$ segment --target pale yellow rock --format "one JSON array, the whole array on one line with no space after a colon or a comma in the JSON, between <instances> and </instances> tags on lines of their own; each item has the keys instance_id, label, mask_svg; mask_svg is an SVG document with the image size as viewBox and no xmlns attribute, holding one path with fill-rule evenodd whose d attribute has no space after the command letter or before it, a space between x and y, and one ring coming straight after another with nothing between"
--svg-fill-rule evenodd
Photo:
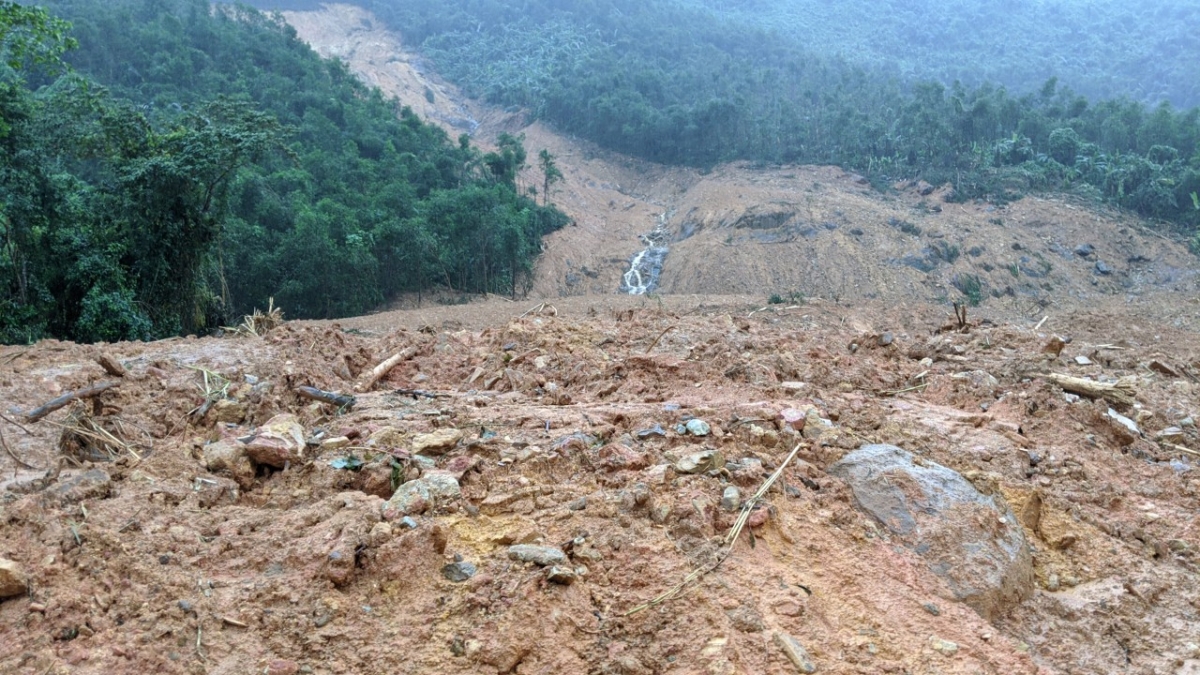
<instances>
[{"instance_id":1,"label":"pale yellow rock","mask_svg":"<svg viewBox=\"0 0 1200 675\"><path fill-rule=\"evenodd\" d=\"M453 448L463 437L463 432L457 429L448 428L438 430L428 434L420 434L414 437L412 443L412 451L417 454L438 454L446 452Z\"/></svg>"},{"instance_id":2,"label":"pale yellow rock","mask_svg":"<svg viewBox=\"0 0 1200 675\"><path fill-rule=\"evenodd\" d=\"M27 589L28 578L25 572L19 564L11 560L0 558L0 599L16 596L26 593Z\"/></svg>"}]
</instances>

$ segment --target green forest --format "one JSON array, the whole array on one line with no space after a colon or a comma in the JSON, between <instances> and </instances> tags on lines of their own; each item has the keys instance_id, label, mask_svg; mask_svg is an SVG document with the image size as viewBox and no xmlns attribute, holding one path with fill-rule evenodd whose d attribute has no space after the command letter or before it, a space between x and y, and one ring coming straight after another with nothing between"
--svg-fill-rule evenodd
<instances>
[{"instance_id":1,"label":"green forest","mask_svg":"<svg viewBox=\"0 0 1200 675\"><path fill-rule=\"evenodd\" d=\"M1081 189L1192 236L1200 225L1200 35L1200 7L1152 1L1135 10L1120 4L1018 1L1000 3L867 1L862 3L686 0L527 0L519 4L490 0L360 1L432 58L438 70L474 94L499 104L522 106L536 116L608 148L660 162L704 167L735 159L774 163L834 164L860 171L882 185L896 179L921 176L934 183L954 182L958 198L1011 199L1031 189Z\"/></svg>"},{"instance_id":2,"label":"green forest","mask_svg":"<svg viewBox=\"0 0 1200 675\"><path fill-rule=\"evenodd\" d=\"M85 341L149 338L208 331L274 298L292 317L336 317L365 312L398 295L438 287L462 293L518 293L528 285L542 236L568 222L545 198L553 156L528 156L521 138L501 137L497 152L483 153L465 136L454 139L360 82L339 62L319 59L279 18L241 5L212 5L202 0L49 0L36 7L0 2L0 342L22 342L49 336ZM955 199L1010 200L1035 190L1070 190L1132 210L1200 245L1200 7L1154 0L1137 5L1059 0L828 3L811 0L522 0L357 0L431 60L438 71L476 96L529 114L609 149L668 164L708 168L725 161L832 164L863 173L882 189L905 177L955 185Z\"/></svg>"},{"instance_id":3,"label":"green forest","mask_svg":"<svg viewBox=\"0 0 1200 675\"><path fill-rule=\"evenodd\" d=\"M356 80L339 61L322 60L280 22L249 8L224 6L214 12L204 0L157 0L105 3L61 1L34 8L0 1L0 280L0 342L25 342L49 336L84 341L147 339L212 330L273 299L292 317L328 318L363 313L398 294L437 286L459 292L518 293L527 283L543 235L567 223L561 211L538 203L520 175L527 161L521 138L503 137L496 152L482 153L465 137L454 139Z\"/></svg>"}]
</instances>

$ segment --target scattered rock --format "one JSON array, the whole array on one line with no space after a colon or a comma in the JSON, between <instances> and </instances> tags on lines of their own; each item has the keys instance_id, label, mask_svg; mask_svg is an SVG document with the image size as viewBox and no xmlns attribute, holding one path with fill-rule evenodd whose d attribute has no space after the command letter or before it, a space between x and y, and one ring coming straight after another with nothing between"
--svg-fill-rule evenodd
<instances>
[{"instance_id":1,"label":"scattered rock","mask_svg":"<svg viewBox=\"0 0 1200 675\"><path fill-rule=\"evenodd\" d=\"M922 608L930 614L934 616L938 616L941 614L940 609L936 604L932 603L926 603L922 605Z\"/></svg>"},{"instance_id":2,"label":"scattered rock","mask_svg":"<svg viewBox=\"0 0 1200 675\"><path fill-rule=\"evenodd\" d=\"M725 488L720 502L722 509L731 512L737 510L740 504L740 490L735 486L730 485Z\"/></svg>"},{"instance_id":3,"label":"scattered rock","mask_svg":"<svg viewBox=\"0 0 1200 675\"><path fill-rule=\"evenodd\" d=\"M1078 365L1082 366L1086 366L1093 365L1093 363L1087 356L1079 355L1074 358L1074 362Z\"/></svg>"},{"instance_id":4,"label":"scattered rock","mask_svg":"<svg viewBox=\"0 0 1200 675\"><path fill-rule=\"evenodd\" d=\"M241 424L246 419L247 413L247 408L246 403L230 399L222 399L214 404L210 412L209 416L213 423Z\"/></svg>"},{"instance_id":5,"label":"scattered rock","mask_svg":"<svg viewBox=\"0 0 1200 675\"><path fill-rule=\"evenodd\" d=\"M694 418L687 421L685 427L688 433L692 435L701 437L709 435L711 430L709 424L703 420L698 418Z\"/></svg>"},{"instance_id":6,"label":"scattered rock","mask_svg":"<svg viewBox=\"0 0 1200 675\"><path fill-rule=\"evenodd\" d=\"M1000 499L983 495L959 474L943 466L927 461L918 467L910 453L891 445L868 445L850 453L830 468L830 472L848 482L860 508L869 513L928 561L931 570L944 579L957 598L973 608L988 620L994 619L1026 597L1032 591L1033 579L1031 555L1020 526L1008 506Z\"/></svg>"},{"instance_id":7,"label":"scattered rock","mask_svg":"<svg viewBox=\"0 0 1200 675\"><path fill-rule=\"evenodd\" d=\"M569 562L566 555L560 548L532 545L521 544L508 547L508 555L510 559L526 562L531 562L544 567L558 565L565 565Z\"/></svg>"},{"instance_id":8,"label":"scattered rock","mask_svg":"<svg viewBox=\"0 0 1200 675\"><path fill-rule=\"evenodd\" d=\"M443 576L451 582L460 583L468 580L475 575L477 571L477 567L469 562L462 561L444 565L441 571Z\"/></svg>"},{"instance_id":9,"label":"scattered rock","mask_svg":"<svg viewBox=\"0 0 1200 675\"><path fill-rule=\"evenodd\" d=\"M802 431L806 423L806 410L801 410L793 408L787 408L780 411L778 418L782 425L797 431Z\"/></svg>"},{"instance_id":10,"label":"scattered rock","mask_svg":"<svg viewBox=\"0 0 1200 675\"><path fill-rule=\"evenodd\" d=\"M304 461L305 440L304 431L295 415L284 413L275 416L258 429L246 445L246 454L255 463L282 469L289 464L299 464Z\"/></svg>"},{"instance_id":11,"label":"scattered rock","mask_svg":"<svg viewBox=\"0 0 1200 675\"><path fill-rule=\"evenodd\" d=\"M111 486L111 478L108 473L100 469L90 469L60 482L46 490L47 495L54 497L63 505L86 500L105 498L110 494Z\"/></svg>"},{"instance_id":12,"label":"scattered rock","mask_svg":"<svg viewBox=\"0 0 1200 675\"><path fill-rule=\"evenodd\" d=\"M1081 244L1074 249L1074 253L1079 256L1085 258L1089 257L1094 254L1095 250L1094 246L1090 244Z\"/></svg>"},{"instance_id":13,"label":"scattered rock","mask_svg":"<svg viewBox=\"0 0 1200 675\"><path fill-rule=\"evenodd\" d=\"M581 511L586 509L588 501L586 497L581 497L568 503L567 506L568 510L575 511Z\"/></svg>"},{"instance_id":14,"label":"scattered rock","mask_svg":"<svg viewBox=\"0 0 1200 675\"><path fill-rule=\"evenodd\" d=\"M451 500L459 497L461 493L459 484L452 474L443 471L429 471L419 479L403 483L388 501L383 504L382 508L384 519L393 520L405 515L422 513L429 509L444 505Z\"/></svg>"},{"instance_id":15,"label":"scattered rock","mask_svg":"<svg viewBox=\"0 0 1200 675\"><path fill-rule=\"evenodd\" d=\"M930 646L936 651L948 657L952 656L957 653L959 647L956 643L934 636L930 638Z\"/></svg>"},{"instance_id":16,"label":"scattered rock","mask_svg":"<svg viewBox=\"0 0 1200 675\"><path fill-rule=\"evenodd\" d=\"M546 577L548 581L563 585L569 585L575 581L578 576L577 572L569 567L555 565L551 566L546 569Z\"/></svg>"},{"instance_id":17,"label":"scattered rock","mask_svg":"<svg viewBox=\"0 0 1200 675\"><path fill-rule=\"evenodd\" d=\"M236 504L240 496L239 484L232 479L218 476L199 476L193 479L193 491L197 498L200 508L210 508L224 504L229 505Z\"/></svg>"},{"instance_id":18,"label":"scattered rock","mask_svg":"<svg viewBox=\"0 0 1200 675\"><path fill-rule=\"evenodd\" d=\"M706 450L685 455L672 466L679 473L688 474L703 473L709 470L723 468L726 463L721 452L714 450Z\"/></svg>"},{"instance_id":19,"label":"scattered rock","mask_svg":"<svg viewBox=\"0 0 1200 675\"><path fill-rule=\"evenodd\" d=\"M266 675L297 675L301 669L299 664L295 661L283 659L275 659L268 664L265 670Z\"/></svg>"},{"instance_id":20,"label":"scattered rock","mask_svg":"<svg viewBox=\"0 0 1200 675\"><path fill-rule=\"evenodd\" d=\"M20 565L16 562L8 559L0 558L0 599L17 596L27 592L28 576Z\"/></svg>"},{"instance_id":21,"label":"scattered rock","mask_svg":"<svg viewBox=\"0 0 1200 675\"><path fill-rule=\"evenodd\" d=\"M646 453L641 452L617 443L609 443L598 450L598 464L608 470L639 470L649 465L649 458Z\"/></svg>"},{"instance_id":22,"label":"scattered rock","mask_svg":"<svg viewBox=\"0 0 1200 675\"><path fill-rule=\"evenodd\" d=\"M1101 260L1098 260L1095 264L1095 270L1097 274L1104 276L1110 275L1113 273L1113 269L1108 264Z\"/></svg>"},{"instance_id":23,"label":"scattered rock","mask_svg":"<svg viewBox=\"0 0 1200 675\"><path fill-rule=\"evenodd\" d=\"M428 434L419 434L414 437L412 443L412 453L417 454L435 455L444 453L454 448L463 437L463 431L447 427Z\"/></svg>"},{"instance_id":24,"label":"scattered rock","mask_svg":"<svg viewBox=\"0 0 1200 675\"><path fill-rule=\"evenodd\" d=\"M252 486L255 478L255 470L252 462L247 454L245 446L233 440L220 440L203 447L203 458L208 471L215 474L228 476L237 482L240 487L247 489Z\"/></svg>"},{"instance_id":25,"label":"scattered rock","mask_svg":"<svg viewBox=\"0 0 1200 675\"><path fill-rule=\"evenodd\" d=\"M1059 336L1055 335L1043 346L1042 353L1048 354L1056 358L1060 355L1066 344L1066 342Z\"/></svg>"},{"instance_id":26,"label":"scattered rock","mask_svg":"<svg viewBox=\"0 0 1200 675\"><path fill-rule=\"evenodd\" d=\"M888 332L884 332L878 339L878 344L881 346L890 346L894 341L894 337L892 333Z\"/></svg>"},{"instance_id":27,"label":"scattered rock","mask_svg":"<svg viewBox=\"0 0 1200 675\"><path fill-rule=\"evenodd\" d=\"M653 437L666 437L666 432L660 424L655 424L654 426L646 429L642 429L634 432L638 439L643 440Z\"/></svg>"},{"instance_id":28,"label":"scattered rock","mask_svg":"<svg viewBox=\"0 0 1200 675\"><path fill-rule=\"evenodd\" d=\"M1140 437L1141 433L1137 425L1133 420L1118 413L1113 408L1108 408L1106 413L1108 417L1114 421L1136 437Z\"/></svg>"},{"instance_id":29,"label":"scattered rock","mask_svg":"<svg viewBox=\"0 0 1200 675\"><path fill-rule=\"evenodd\" d=\"M808 674L816 672L817 668L807 651L795 637L783 632L775 632L773 638L776 643L783 651L787 657L793 664L798 672Z\"/></svg>"},{"instance_id":30,"label":"scattered rock","mask_svg":"<svg viewBox=\"0 0 1200 675\"><path fill-rule=\"evenodd\" d=\"M1157 359L1153 359L1148 364L1148 368L1151 370L1170 377L1176 378L1180 377L1180 373L1171 365Z\"/></svg>"}]
</instances>

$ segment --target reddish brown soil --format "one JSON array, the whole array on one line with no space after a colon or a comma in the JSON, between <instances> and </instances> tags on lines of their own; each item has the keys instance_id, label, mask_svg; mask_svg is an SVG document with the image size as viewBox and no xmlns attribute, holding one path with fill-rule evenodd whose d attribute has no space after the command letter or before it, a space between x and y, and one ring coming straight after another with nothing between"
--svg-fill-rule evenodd
<instances>
[{"instance_id":1,"label":"reddish brown soil","mask_svg":"<svg viewBox=\"0 0 1200 675\"><path fill-rule=\"evenodd\" d=\"M24 469L5 455L0 555L19 562L30 575L29 594L0 603L0 671L19 673L216 672L491 672L793 672L771 636L785 631L803 643L822 672L1169 673L1196 666L1200 587L1196 585L1197 497L1196 430L1188 427L1173 446L1154 442L1155 433L1199 412L1195 334L1114 314L1077 313L1042 326L976 324L968 333L935 333L946 317L929 306L906 316L877 306L868 331L854 313L823 302L763 309L738 298L584 299L579 297L517 317L531 307L499 301L443 310L442 326L416 310L333 324L289 323L262 338L214 338L89 347L50 342L0 351L0 387L12 422L37 403L107 377L92 359L103 351L115 355L130 372L102 401L140 456L74 467L57 444L66 410L35 423L0 423L12 454L40 470ZM984 492L1001 492L1020 514L1034 551L1038 590L993 626L955 600L924 563L854 507L848 488L823 470L850 449L866 442L891 442L964 473ZM466 432L465 442L435 462L462 472L463 499L415 517L417 529L374 530L390 484L382 449L352 451L369 464L357 473L329 465L346 451L323 451L302 465L260 473L243 487L207 471L200 455L205 440L242 436L280 410L298 413L308 434L396 429L388 444L404 451L416 434L450 426ZM684 475L662 467L703 446L720 450L728 462L757 457L770 472L797 442L802 454L783 476L791 491L771 493L767 523L740 539L728 560L681 597L634 615L625 615L713 559L734 516L716 506L728 481L748 495L763 481L763 473ZM1135 376L1142 439L1120 433L1096 402L1071 402L1035 374L1049 370L1097 376ZM291 388L303 384L346 392L360 372L406 345L419 350L347 414L298 398ZM578 538L573 564L587 572L570 587L547 583L541 571L506 559L507 543L532 542L558 546ZM779 410L810 403L835 423L820 438L801 438L773 422ZM200 367L234 382L220 416L237 426L187 416L203 402ZM444 580L440 569L457 555L479 567L475 578L460 584ZM702 417L714 427L707 440L677 435L672 426L686 416ZM1039 354L1049 335L1062 329L1074 338L1058 360ZM419 400L390 391L416 388L446 396ZM638 439L635 433L659 423L667 438ZM932 649L933 637L959 645L951 657ZM98 468L112 478L91 486L79 478ZM877 346L882 329L895 332L892 346ZM1149 369L1151 359L1168 365L1177 377ZM40 469L58 464L64 469L49 482ZM1071 366L1076 355L1089 355L1095 366ZM998 382L958 375L981 370ZM456 329L451 312L473 327Z\"/></svg>"},{"instance_id":2,"label":"reddish brown soil","mask_svg":"<svg viewBox=\"0 0 1200 675\"><path fill-rule=\"evenodd\" d=\"M531 154L546 146L559 157L567 179L554 195L578 222L548 238L531 299L432 305L335 322L291 322L265 335L87 346L53 342L1 349L0 554L28 574L27 592L0 602L0 673L793 673L775 634L789 634L807 649L819 673L1200 673L1199 523L1200 433L1183 422L1200 418L1200 310L1195 259L1126 215L1099 210L1083 197L1035 197L1004 207L951 205L910 185L885 196L837 169L720 167L705 176L614 158L511 115L481 108L412 66L396 41L357 10L334 6L319 14L289 15L304 38L416 106L430 85L438 105L422 112L454 129L464 110L478 121L481 142L500 130L525 133ZM849 488L825 469L866 442L890 442L955 470L1012 506L1034 552L1035 586L1027 599L991 624L959 602L923 560L856 508ZM349 449L310 450L304 462L234 476L207 470L205 443L244 437L279 412L296 413L308 438L354 435ZM730 483L747 498L798 444L800 453L724 562L670 601L629 613L716 560L736 515L718 504ZM398 482L438 469L459 475L463 496L412 517L416 528L381 523L380 506ZM659 297L614 295L624 264L659 221L673 234ZM1133 381L1137 404L1119 408L1140 427L1134 435L1107 417L1107 403L1070 398L1039 375L1048 372ZM79 405L28 423L22 413L67 391L112 378L94 360L104 352L118 358L129 372L95 407ZM348 393L373 365L407 346L416 351L347 412L297 397L298 385ZM580 575L570 586L550 583L542 569L506 557L513 542L565 547ZM965 332L955 329L947 302L960 274L976 274L990 291ZM91 418L126 442L109 461L61 432ZM942 242L959 246L960 256L927 273L887 261ZM797 434L775 419L782 410L812 405L833 424L822 433ZM453 428L464 441L424 463L410 454L419 434ZM731 468L686 475L671 467L701 449L718 450ZM708 438L680 435L674 425L694 415L712 424ZM466 582L449 582L441 570L458 557L478 568ZM787 227L748 227L769 213L790 213ZM1058 358L1042 354L1054 334L1072 338ZM217 405L202 416L205 371ZM366 463L356 472L331 464L351 456ZM1097 248L1087 260L1069 250L1081 242ZM917 236L887 223L892 217L921 229ZM1096 274L1095 261L1110 261L1111 274ZM796 303L765 305L772 292ZM639 436L657 423L666 436Z\"/></svg>"}]
</instances>

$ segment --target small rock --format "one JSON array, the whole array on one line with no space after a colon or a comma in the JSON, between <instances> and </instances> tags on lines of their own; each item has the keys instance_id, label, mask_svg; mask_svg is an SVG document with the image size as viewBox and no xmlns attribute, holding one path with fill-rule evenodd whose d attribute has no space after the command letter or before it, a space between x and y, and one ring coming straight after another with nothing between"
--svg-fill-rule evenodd
<instances>
[{"instance_id":1,"label":"small rock","mask_svg":"<svg viewBox=\"0 0 1200 675\"><path fill-rule=\"evenodd\" d=\"M703 420L698 418L694 418L687 421L685 426L687 431L692 435L701 437L709 435L711 430L709 424Z\"/></svg>"},{"instance_id":2,"label":"small rock","mask_svg":"<svg viewBox=\"0 0 1200 675\"><path fill-rule=\"evenodd\" d=\"M378 547L390 540L393 534L393 529L390 523L384 522L379 522L374 525L370 531L369 536L372 546Z\"/></svg>"},{"instance_id":3,"label":"small rock","mask_svg":"<svg viewBox=\"0 0 1200 675\"><path fill-rule=\"evenodd\" d=\"M1101 260L1098 260L1095 264L1095 270L1097 274L1106 276L1112 274L1113 270L1108 264Z\"/></svg>"},{"instance_id":4,"label":"small rock","mask_svg":"<svg viewBox=\"0 0 1200 675\"><path fill-rule=\"evenodd\" d=\"M256 463L283 469L287 464L299 464L304 461L305 442L304 431L295 415L284 413L272 418L257 430L246 446L246 455Z\"/></svg>"},{"instance_id":5,"label":"small rock","mask_svg":"<svg viewBox=\"0 0 1200 675\"><path fill-rule=\"evenodd\" d=\"M178 600L177 606L186 614L194 613L194 608L191 602L185 599Z\"/></svg>"},{"instance_id":6,"label":"small rock","mask_svg":"<svg viewBox=\"0 0 1200 675\"><path fill-rule=\"evenodd\" d=\"M783 410L779 413L778 418L783 426L792 428L797 431L803 431L806 421L805 411L792 408L788 408Z\"/></svg>"},{"instance_id":7,"label":"small rock","mask_svg":"<svg viewBox=\"0 0 1200 675\"><path fill-rule=\"evenodd\" d=\"M1194 419L1189 416L1180 420L1179 425L1180 427L1189 428L1195 428L1196 425Z\"/></svg>"},{"instance_id":8,"label":"small rock","mask_svg":"<svg viewBox=\"0 0 1200 675\"><path fill-rule=\"evenodd\" d=\"M1132 420L1118 413L1110 407L1107 411L1107 416L1124 427L1136 437L1140 437L1140 431L1136 423Z\"/></svg>"},{"instance_id":9,"label":"small rock","mask_svg":"<svg viewBox=\"0 0 1200 675\"><path fill-rule=\"evenodd\" d=\"M646 454L625 446L619 443L611 443L604 446L598 451L599 465L604 468L611 471L620 470L636 470L644 468L649 465L649 458Z\"/></svg>"},{"instance_id":10,"label":"small rock","mask_svg":"<svg viewBox=\"0 0 1200 675\"><path fill-rule=\"evenodd\" d=\"M936 604L932 603L926 603L922 605L922 606L925 611L934 616L940 616L940 610Z\"/></svg>"},{"instance_id":11,"label":"small rock","mask_svg":"<svg viewBox=\"0 0 1200 675\"><path fill-rule=\"evenodd\" d=\"M1093 365L1093 362L1087 357L1083 355L1079 355L1074 358L1074 362L1078 365L1083 366Z\"/></svg>"},{"instance_id":12,"label":"small rock","mask_svg":"<svg viewBox=\"0 0 1200 675\"><path fill-rule=\"evenodd\" d=\"M459 583L466 581L476 574L477 570L475 565L469 562L462 561L444 565L441 571L443 576L448 580L452 582Z\"/></svg>"},{"instance_id":13,"label":"small rock","mask_svg":"<svg viewBox=\"0 0 1200 675\"><path fill-rule=\"evenodd\" d=\"M1079 256L1085 258L1089 257L1095 252L1095 248L1090 244L1081 244L1074 249L1074 253Z\"/></svg>"},{"instance_id":14,"label":"small rock","mask_svg":"<svg viewBox=\"0 0 1200 675\"><path fill-rule=\"evenodd\" d=\"M888 346L892 344L894 340L893 334L889 332L885 332L878 338L878 344L881 346Z\"/></svg>"},{"instance_id":15,"label":"small rock","mask_svg":"<svg viewBox=\"0 0 1200 675\"><path fill-rule=\"evenodd\" d=\"M714 450L707 450L699 452L692 453L682 458L674 464L674 468L678 473L689 474L703 473L709 470L723 468L725 464L724 456L718 451Z\"/></svg>"},{"instance_id":16,"label":"small rock","mask_svg":"<svg viewBox=\"0 0 1200 675\"><path fill-rule=\"evenodd\" d=\"M662 437L666 437L666 432L660 424L656 424L652 427L636 431L635 434L638 439L644 440L653 436Z\"/></svg>"},{"instance_id":17,"label":"small rock","mask_svg":"<svg viewBox=\"0 0 1200 675\"><path fill-rule=\"evenodd\" d=\"M1056 358L1060 355L1066 344L1064 340L1059 336L1055 335L1043 346L1042 353L1049 354Z\"/></svg>"},{"instance_id":18,"label":"small rock","mask_svg":"<svg viewBox=\"0 0 1200 675\"><path fill-rule=\"evenodd\" d=\"M245 403L229 399L223 399L216 402L209 415L214 423L220 423L239 424L243 422L247 415L247 407Z\"/></svg>"},{"instance_id":19,"label":"small rock","mask_svg":"<svg viewBox=\"0 0 1200 675\"><path fill-rule=\"evenodd\" d=\"M807 651L797 639L786 633L780 632L775 632L773 637L775 642L783 651L799 672L808 674L816 672L817 668Z\"/></svg>"},{"instance_id":20,"label":"small rock","mask_svg":"<svg viewBox=\"0 0 1200 675\"><path fill-rule=\"evenodd\" d=\"M564 585L569 585L575 581L578 575L574 570L568 567L555 565L547 568L546 573L547 580L553 583Z\"/></svg>"},{"instance_id":21,"label":"small rock","mask_svg":"<svg viewBox=\"0 0 1200 675\"><path fill-rule=\"evenodd\" d=\"M520 544L508 547L508 555L510 559L526 562L531 562L544 567L558 565L566 565L568 561L566 555L561 549L553 547Z\"/></svg>"},{"instance_id":22,"label":"small rock","mask_svg":"<svg viewBox=\"0 0 1200 675\"><path fill-rule=\"evenodd\" d=\"M7 559L0 558L0 599L17 596L27 592L28 577L24 570L17 562Z\"/></svg>"},{"instance_id":23,"label":"small rock","mask_svg":"<svg viewBox=\"0 0 1200 675\"><path fill-rule=\"evenodd\" d=\"M236 504L240 495L239 484L230 478L215 477L195 477L193 483L193 491L198 499L198 503L201 508L210 508L224 504Z\"/></svg>"},{"instance_id":24,"label":"small rock","mask_svg":"<svg viewBox=\"0 0 1200 675\"><path fill-rule=\"evenodd\" d=\"M111 478L108 473L100 469L91 469L60 482L52 487L46 490L46 494L54 497L63 504L73 503L85 500L104 498L109 495L111 487Z\"/></svg>"},{"instance_id":25,"label":"small rock","mask_svg":"<svg viewBox=\"0 0 1200 675\"><path fill-rule=\"evenodd\" d=\"M568 510L575 511L581 511L586 509L587 505L587 497L581 497L568 503L567 506Z\"/></svg>"},{"instance_id":26,"label":"small rock","mask_svg":"<svg viewBox=\"0 0 1200 675\"><path fill-rule=\"evenodd\" d=\"M1148 368L1151 370L1167 376L1176 378L1180 377L1179 372L1172 366L1158 359L1153 359L1148 364Z\"/></svg>"},{"instance_id":27,"label":"small rock","mask_svg":"<svg viewBox=\"0 0 1200 675\"><path fill-rule=\"evenodd\" d=\"M1169 427L1157 432L1156 437L1169 442L1179 442L1183 440L1184 436L1183 430L1179 427L1173 427Z\"/></svg>"},{"instance_id":28,"label":"small rock","mask_svg":"<svg viewBox=\"0 0 1200 675\"><path fill-rule=\"evenodd\" d=\"M337 450L348 446L353 442L347 436L336 436L322 440L320 444L322 450Z\"/></svg>"},{"instance_id":29,"label":"small rock","mask_svg":"<svg viewBox=\"0 0 1200 675\"><path fill-rule=\"evenodd\" d=\"M935 636L930 638L930 646L936 651L948 657L952 656L957 653L959 646L955 643Z\"/></svg>"},{"instance_id":30,"label":"small rock","mask_svg":"<svg viewBox=\"0 0 1200 675\"><path fill-rule=\"evenodd\" d=\"M740 490L735 486L729 485L724 490L720 504L722 509L731 512L737 510L740 504Z\"/></svg>"},{"instance_id":31,"label":"small rock","mask_svg":"<svg viewBox=\"0 0 1200 675\"><path fill-rule=\"evenodd\" d=\"M746 522L749 527L756 528L763 526L769 520L770 514L769 509L765 508L759 508L752 512Z\"/></svg>"},{"instance_id":32,"label":"small rock","mask_svg":"<svg viewBox=\"0 0 1200 675\"><path fill-rule=\"evenodd\" d=\"M266 675L297 675L300 671L300 667L298 663L294 661L283 659L275 659L270 662L265 670Z\"/></svg>"},{"instance_id":33,"label":"small rock","mask_svg":"<svg viewBox=\"0 0 1200 675\"><path fill-rule=\"evenodd\" d=\"M429 471L421 478L402 484L388 501L382 505L384 519L392 520L407 515L422 513L428 509L443 505L461 494L459 483L451 474L443 471Z\"/></svg>"},{"instance_id":34,"label":"small rock","mask_svg":"<svg viewBox=\"0 0 1200 675\"><path fill-rule=\"evenodd\" d=\"M447 427L428 434L419 434L413 438L412 449L413 454L427 454L431 455L442 454L454 448L463 437L463 431Z\"/></svg>"},{"instance_id":35,"label":"small rock","mask_svg":"<svg viewBox=\"0 0 1200 675\"><path fill-rule=\"evenodd\" d=\"M412 518L408 516L404 516L400 521L400 525L409 529L416 529L417 525L416 521Z\"/></svg>"},{"instance_id":36,"label":"small rock","mask_svg":"<svg viewBox=\"0 0 1200 675\"><path fill-rule=\"evenodd\" d=\"M1057 574L1051 573L1047 580L1046 587L1048 591L1055 592L1059 590L1060 586L1060 582L1059 578Z\"/></svg>"}]
</instances>

